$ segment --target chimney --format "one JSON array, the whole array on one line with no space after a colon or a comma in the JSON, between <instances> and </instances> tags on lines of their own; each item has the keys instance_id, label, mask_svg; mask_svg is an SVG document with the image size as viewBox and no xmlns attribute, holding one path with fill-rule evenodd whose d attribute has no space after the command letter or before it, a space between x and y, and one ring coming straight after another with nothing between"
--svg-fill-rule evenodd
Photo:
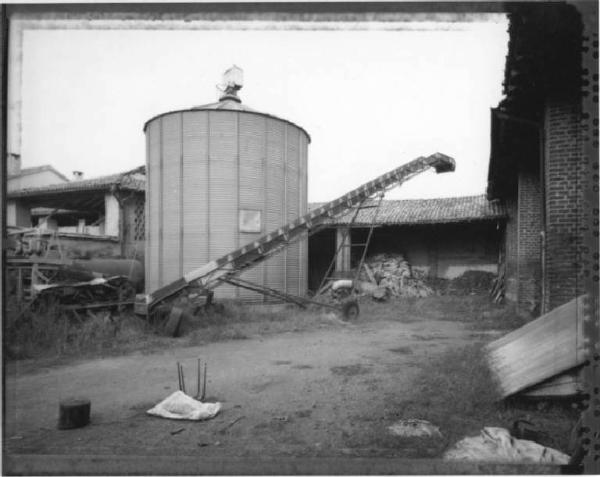
<instances>
[{"instance_id":1,"label":"chimney","mask_svg":"<svg viewBox=\"0 0 600 477\"><path fill-rule=\"evenodd\" d=\"M73 181L79 181L83 179L83 173L82 171L78 171L74 170L76 171L72 171L73 179Z\"/></svg>"},{"instance_id":2,"label":"chimney","mask_svg":"<svg viewBox=\"0 0 600 477\"><path fill-rule=\"evenodd\" d=\"M20 174L21 170L21 160L20 155L13 153L7 153L7 176L16 176Z\"/></svg>"}]
</instances>

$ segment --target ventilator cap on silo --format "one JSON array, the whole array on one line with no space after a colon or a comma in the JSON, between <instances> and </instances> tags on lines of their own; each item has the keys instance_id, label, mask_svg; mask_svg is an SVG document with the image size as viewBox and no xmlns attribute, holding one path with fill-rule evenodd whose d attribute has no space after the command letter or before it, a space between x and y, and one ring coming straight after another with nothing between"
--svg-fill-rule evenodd
<instances>
[{"instance_id":1,"label":"ventilator cap on silo","mask_svg":"<svg viewBox=\"0 0 600 477\"><path fill-rule=\"evenodd\" d=\"M222 81L217 87L221 94L218 101L223 101L229 99L242 103L237 93L243 86L243 70L239 67L234 65L223 72Z\"/></svg>"}]
</instances>

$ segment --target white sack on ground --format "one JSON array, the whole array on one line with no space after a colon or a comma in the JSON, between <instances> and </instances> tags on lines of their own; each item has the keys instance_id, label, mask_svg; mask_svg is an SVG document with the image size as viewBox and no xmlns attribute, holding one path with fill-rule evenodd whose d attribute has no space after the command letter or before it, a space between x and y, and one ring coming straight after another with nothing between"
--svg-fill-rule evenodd
<instances>
[{"instance_id":1,"label":"white sack on ground","mask_svg":"<svg viewBox=\"0 0 600 477\"><path fill-rule=\"evenodd\" d=\"M221 407L221 403L203 403L192 398L181 391L176 391L151 409L147 411L148 414L171 419L202 420L213 418L217 415Z\"/></svg>"},{"instance_id":2,"label":"white sack on ground","mask_svg":"<svg viewBox=\"0 0 600 477\"><path fill-rule=\"evenodd\" d=\"M444 458L448 460L482 461L508 463L534 463L568 465L569 456L557 450L543 446L532 441L513 438L507 429L494 427L485 427L478 437L467 437L456 443L454 447L449 450L444 454Z\"/></svg>"}]
</instances>

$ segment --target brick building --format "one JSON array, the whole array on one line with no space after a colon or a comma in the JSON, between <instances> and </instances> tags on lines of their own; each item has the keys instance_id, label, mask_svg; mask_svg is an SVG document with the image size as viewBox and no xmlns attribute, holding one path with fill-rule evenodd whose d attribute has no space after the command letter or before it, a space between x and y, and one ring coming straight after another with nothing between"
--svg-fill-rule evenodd
<instances>
[{"instance_id":1,"label":"brick building","mask_svg":"<svg viewBox=\"0 0 600 477\"><path fill-rule=\"evenodd\" d=\"M492 112L492 145L488 176L488 199L497 199L505 204L508 212L504 241L506 298L516 302L520 311L527 311L537 315L559 306L584 292L584 280L581 253L586 228L591 218L585 200L586 178L589 156L586 152L586 141L590 135L585 128L587 117L583 112L581 52L585 26L580 13L573 5L562 3L525 3L508 5L509 25L509 45L505 68L504 91L505 97Z\"/></svg>"}]
</instances>

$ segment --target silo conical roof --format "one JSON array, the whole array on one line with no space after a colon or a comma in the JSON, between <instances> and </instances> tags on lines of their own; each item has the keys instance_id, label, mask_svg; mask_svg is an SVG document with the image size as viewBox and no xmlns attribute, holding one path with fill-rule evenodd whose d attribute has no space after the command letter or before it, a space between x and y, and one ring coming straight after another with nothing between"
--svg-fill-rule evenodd
<instances>
[{"instance_id":1,"label":"silo conical roof","mask_svg":"<svg viewBox=\"0 0 600 477\"><path fill-rule=\"evenodd\" d=\"M226 96L219 101L197 106L187 109L169 111L155 116L148 120L144 125L144 131L145 131L149 123L158 118L169 114L190 111L200 111L204 110L209 111L231 111L251 113L279 120L290 124L302 130L307 137L310 144L311 138L306 129L291 121L272 114L262 112L248 106L241 102L240 98L234 99L230 96Z\"/></svg>"}]
</instances>

